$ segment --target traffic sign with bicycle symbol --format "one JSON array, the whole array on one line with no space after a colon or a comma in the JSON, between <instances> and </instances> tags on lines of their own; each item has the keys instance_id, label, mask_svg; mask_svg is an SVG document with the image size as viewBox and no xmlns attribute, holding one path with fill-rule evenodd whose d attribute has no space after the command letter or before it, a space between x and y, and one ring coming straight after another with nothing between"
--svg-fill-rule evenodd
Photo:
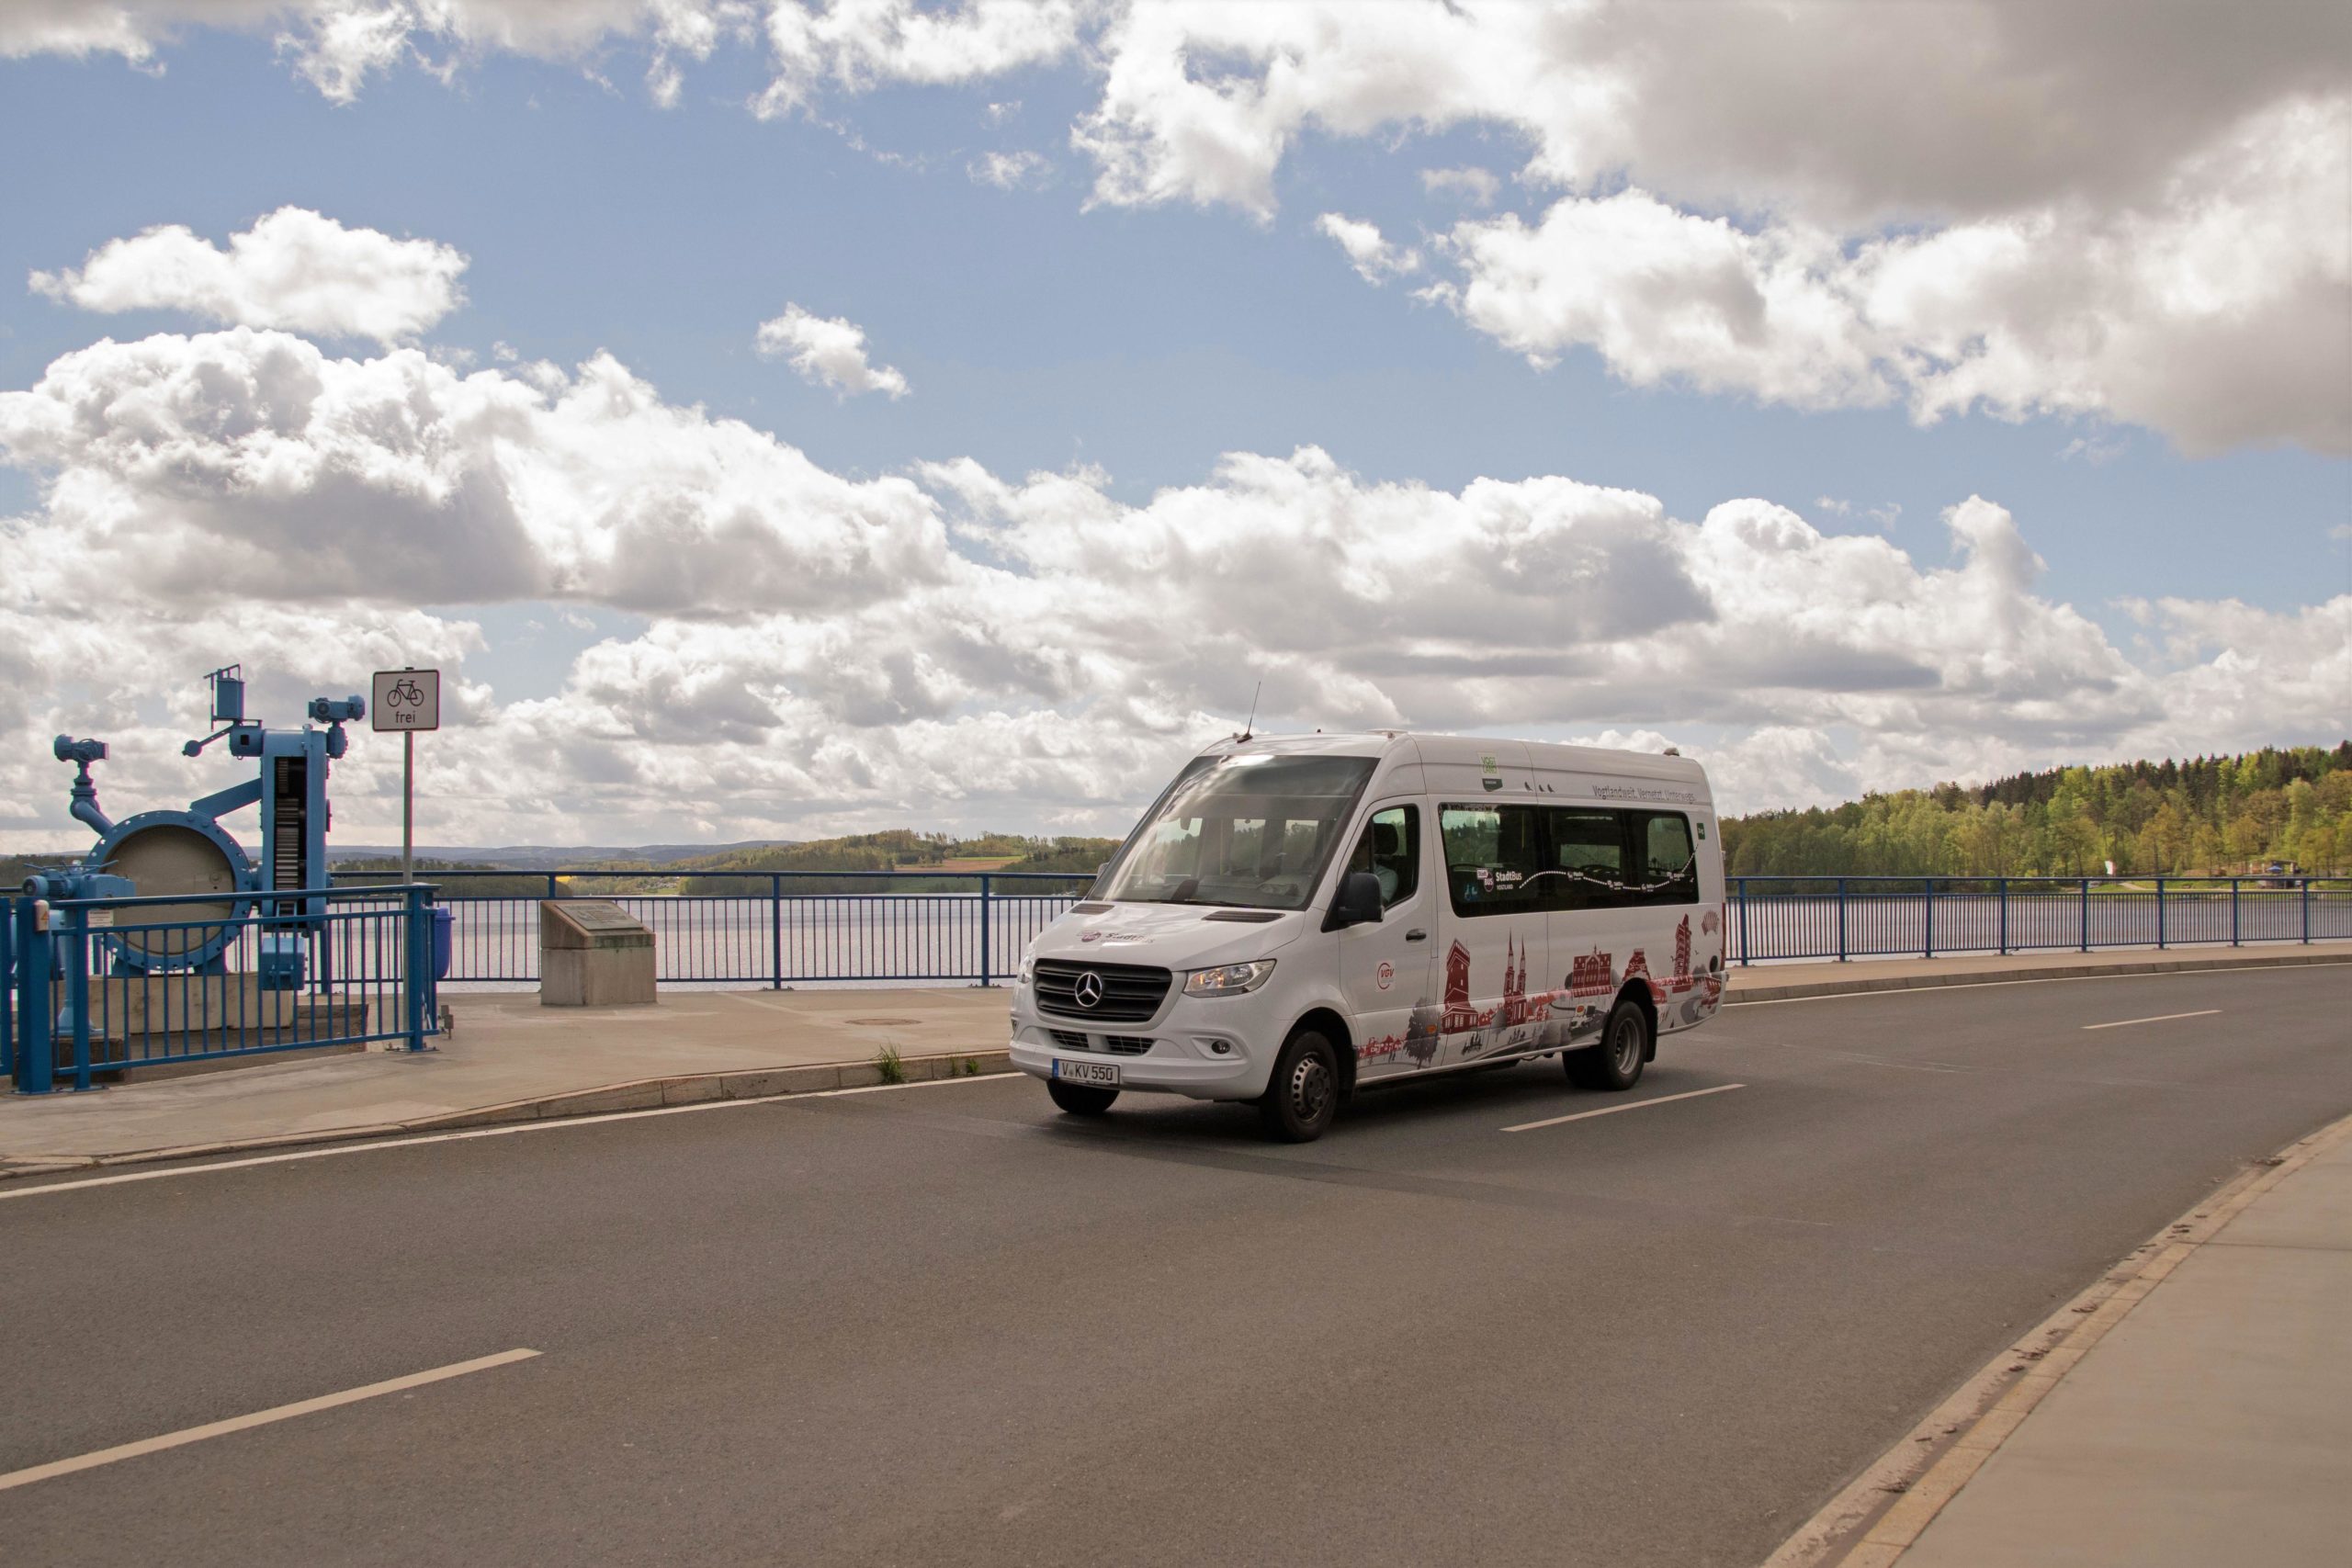
<instances>
[{"instance_id":1,"label":"traffic sign with bicycle symbol","mask_svg":"<svg viewBox=\"0 0 2352 1568\"><path fill-rule=\"evenodd\" d=\"M376 731L427 731L438 728L439 672L431 669L377 671L373 679L373 702L370 716Z\"/></svg>"}]
</instances>

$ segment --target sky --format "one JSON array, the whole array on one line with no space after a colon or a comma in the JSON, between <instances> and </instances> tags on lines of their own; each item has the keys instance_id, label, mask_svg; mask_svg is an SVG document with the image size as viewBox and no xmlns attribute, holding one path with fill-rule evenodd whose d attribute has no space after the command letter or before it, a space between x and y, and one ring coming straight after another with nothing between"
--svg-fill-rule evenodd
<instances>
[{"instance_id":1,"label":"sky","mask_svg":"<svg viewBox=\"0 0 2352 1568\"><path fill-rule=\"evenodd\" d=\"M2328 4L1742 5L916 3L912 0L6 0L0 16L0 847L77 842L53 734L107 739L101 797L117 816L209 794L235 764L178 754L205 728L205 671L240 661L265 721L408 664L444 671L444 730L419 742L419 839L438 844L719 842L880 829L1120 834L1182 759L1257 713L1258 730L1392 727L1681 750L1706 761L1725 810L1758 810L2066 763L2339 741L2352 731L2352 12ZM334 773L338 840L397 839L399 748L363 732Z\"/></svg>"}]
</instances>

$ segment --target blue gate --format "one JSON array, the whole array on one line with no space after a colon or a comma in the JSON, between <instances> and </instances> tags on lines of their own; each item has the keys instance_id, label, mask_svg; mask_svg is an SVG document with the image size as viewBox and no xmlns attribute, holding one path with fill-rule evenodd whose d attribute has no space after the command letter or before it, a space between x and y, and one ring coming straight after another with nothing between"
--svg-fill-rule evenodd
<instances>
[{"instance_id":1,"label":"blue gate","mask_svg":"<svg viewBox=\"0 0 2352 1568\"><path fill-rule=\"evenodd\" d=\"M437 981L447 948L436 951L434 887L422 886L336 889L268 913L271 901L229 902L218 896L6 900L0 958L0 1056L20 1094L50 1093L62 1077L75 1089L90 1089L94 1075L223 1057L386 1042L420 1051L438 1030ZM203 962L176 967L156 955L203 955Z\"/></svg>"}]
</instances>

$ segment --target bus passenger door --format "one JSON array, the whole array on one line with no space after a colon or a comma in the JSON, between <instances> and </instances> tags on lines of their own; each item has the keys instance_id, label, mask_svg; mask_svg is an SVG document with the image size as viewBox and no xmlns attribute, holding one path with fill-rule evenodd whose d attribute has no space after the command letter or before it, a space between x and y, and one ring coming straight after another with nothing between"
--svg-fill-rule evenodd
<instances>
[{"instance_id":1,"label":"bus passenger door","mask_svg":"<svg viewBox=\"0 0 2352 1568\"><path fill-rule=\"evenodd\" d=\"M1446 907L1438 934L1442 976L1440 1001L1441 1066L1508 1055L1541 1046L1548 1024L1551 956L1542 880L1543 811L1532 804L1442 801L1439 809Z\"/></svg>"},{"instance_id":2,"label":"bus passenger door","mask_svg":"<svg viewBox=\"0 0 2352 1568\"><path fill-rule=\"evenodd\" d=\"M1359 1082L1429 1066L1436 1052L1438 1003L1431 987L1436 927L1434 909L1437 894L1425 873L1424 817L1418 804L1398 803L1376 807L1350 852L1345 872L1369 871L1381 881L1384 919L1350 927L1338 933L1340 974L1356 1036Z\"/></svg>"}]
</instances>

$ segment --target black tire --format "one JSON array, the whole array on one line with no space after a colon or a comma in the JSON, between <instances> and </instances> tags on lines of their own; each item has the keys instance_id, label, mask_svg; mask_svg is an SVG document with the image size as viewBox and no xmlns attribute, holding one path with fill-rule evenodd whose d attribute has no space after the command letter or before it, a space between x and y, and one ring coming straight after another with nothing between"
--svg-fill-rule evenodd
<instances>
[{"instance_id":1,"label":"black tire","mask_svg":"<svg viewBox=\"0 0 2352 1568\"><path fill-rule=\"evenodd\" d=\"M1293 1035L1279 1054L1265 1094L1257 1101L1268 1135L1282 1142L1305 1143L1319 1138L1333 1120L1340 1098L1341 1085L1336 1050L1320 1032L1303 1029Z\"/></svg>"},{"instance_id":2,"label":"black tire","mask_svg":"<svg viewBox=\"0 0 2352 1568\"><path fill-rule=\"evenodd\" d=\"M1106 1114L1119 1096L1119 1090L1066 1082L1050 1078L1046 1083L1048 1093L1054 1103L1066 1113L1084 1117L1098 1117Z\"/></svg>"},{"instance_id":3,"label":"black tire","mask_svg":"<svg viewBox=\"0 0 2352 1568\"><path fill-rule=\"evenodd\" d=\"M1607 1091L1622 1091L1632 1089L1641 1078L1646 1060L1653 1053L1650 1016L1647 1011L1630 997L1621 998L1608 1016L1597 1044L1562 1055L1568 1080L1577 1088Z\"/></svg>"}]
</instances>

